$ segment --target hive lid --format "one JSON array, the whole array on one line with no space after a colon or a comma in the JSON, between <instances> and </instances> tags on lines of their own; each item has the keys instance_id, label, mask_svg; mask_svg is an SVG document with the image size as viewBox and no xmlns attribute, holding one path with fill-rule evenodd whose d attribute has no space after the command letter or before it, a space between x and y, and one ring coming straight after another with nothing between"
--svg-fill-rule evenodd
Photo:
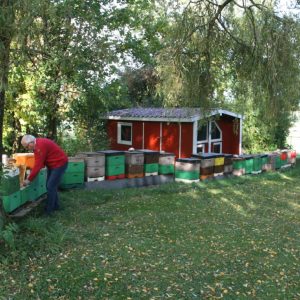
<instances>
[{"instance_id":1,"label":"hive lid","mask_svg":"<svg viewBox=\"0 0 300 300\"><path fill-rule=\"evenodd\" d=\"M200 160L196 158L192 158L194 157L190 158L180 158L176 159L176 162L192 163L197 164L195 163L200 163Z\"/></svg>"},{"instance_id":2,"label":"hive lid","mask_svg":"<svg viewBox=\"0 0 300 300\"><path fill-rule=\"evenodd\" d=\"M210 152L212 153L204 153L192 154L192 157L195 157L201 159L209 159L214 158L223 157L223 155L219 153L214 153Z\"/></svg>"},{"instance_id":3,"label":"hive lid","mask_svg":"<svg viewBox=\"0 0 300 300\"><path fill-rule=\"evenodd\" d=\"M146 149L138 149L137 151L143 152L145 155L152 155L150 154L154 155L152 154L157 154L161 153L158 151Z\"/></svg>"},{"instance_id":4,"label":"hive lid","mask_svg":"<svg viewBox=\"0 0 300 300\"><path fill-rule=\"evenodd\" d=\"M175 154L173 153L162 151L158 153L161 154L159 155L163 157L164 156L175 156Z\"/></svg>"},{"instance_id":5,"label":"hive lid","mask_svg":"<svg viewBox=\"0 0 300 300\"><path fill-rule=\"evenodd\" d=\"M255 156L254 155L244 154L245 155L240 155L239 157L247 160L251 159Z\"/></svg>"},{"instance_id":6,"label":"hive lid","mask_svg":"<svg viewBox=\"0 0 300 300\"><path fill-rule=\"evenodd\" d=\"M139 155L143 154L143 152L138 150L131 150L123 152L125 153L125 155L137 154L141 154Z\"/></svg>"},{"instance_id":7,"label":"hive lid","mask_svg":"<svg viewBox=\"0 0 300 300\"><path fill-rule=\"evenodd\" d=\"M90 157L104 155L104 153L94 152L80 152L76 154L76 156L81 157L81 156Z\"/></svg>"},{"instance_id":8,"label":"hive lid","mask_svg":"<svg viewBox=\"0 0 300 300\"><path fill-rule=\"evenodd\" d=\"M226 158L232 158L233 156L233 154L222 153L222 155Z\"/></svg>"},{"instance_id":9,"label":"hive lid","mask_svg":"<svg viewBox=\"0 0 300 300\"><path fill-rule=\"evenodd\" d=\"M124 155L125 151L113 150L103 150L101 151L97 151L97 153L103 153L107 156L113 156L120 155Z\"/></svg>"}]
</instances>

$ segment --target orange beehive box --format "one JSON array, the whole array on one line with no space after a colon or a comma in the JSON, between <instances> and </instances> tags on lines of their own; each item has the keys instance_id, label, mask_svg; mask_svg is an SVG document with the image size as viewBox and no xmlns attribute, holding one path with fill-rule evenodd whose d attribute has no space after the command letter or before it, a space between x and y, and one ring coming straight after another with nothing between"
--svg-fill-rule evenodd
<instances>
[{"instance_id":1,"label":"orange beehive box","mask_svg":"<svg viewBox=\"0 0 300 300\"><path fill-rule=\"evenodd\" d=\"M13 157L16 161L16 166L24 165L27 167L25 168L31 169L33 168L35 160L34 159L34 154L32 153L17 153L13 154Z\"/></svg>"}]
</instances>

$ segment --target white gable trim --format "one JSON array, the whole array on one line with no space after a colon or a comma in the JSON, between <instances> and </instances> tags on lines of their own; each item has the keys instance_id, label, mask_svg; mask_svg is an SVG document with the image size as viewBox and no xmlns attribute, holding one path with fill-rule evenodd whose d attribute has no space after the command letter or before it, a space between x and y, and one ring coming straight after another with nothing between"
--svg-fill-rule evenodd
<instances>
[{"instance_id":1,"label":"white gable trim","mask_svg":"<svg viewBox=\"0 0 300 300\"><path fill-rule=\"evenodd\" d=\"M154 122L180 122L185 122L183 123L190 122L188 123L196 121L200 119L200 116L196 116L191 118L158 118L160 117L154 118L148 118L130 117L112 116L110 116L106 119L113 120L131 121L135 121Z\"/></svg>"}]
</instances>

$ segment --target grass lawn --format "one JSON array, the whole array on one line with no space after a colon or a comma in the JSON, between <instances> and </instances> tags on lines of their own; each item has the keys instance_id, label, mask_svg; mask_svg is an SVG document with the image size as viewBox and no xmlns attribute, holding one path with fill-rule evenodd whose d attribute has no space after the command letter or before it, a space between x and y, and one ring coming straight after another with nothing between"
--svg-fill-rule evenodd
<instances>
[{"instance_id":1,"label":"grass lawn","mask_svg":"<svg viewBox=\"0 0 300 300\"><path fill-rule=\"evenodd\" d=\"M19 230L16 236L15 249L0 248L0 299L172 299L300 299L300 168L298 159L298 166L288 171L235 178L188 185L176 183L153 187L110 191L103 190L93 191L75 190L61 193L61 200L64 210L56 213L55 217L46 219L39 216L42 206L18 222Z\"/></svg>"}]
</instances>

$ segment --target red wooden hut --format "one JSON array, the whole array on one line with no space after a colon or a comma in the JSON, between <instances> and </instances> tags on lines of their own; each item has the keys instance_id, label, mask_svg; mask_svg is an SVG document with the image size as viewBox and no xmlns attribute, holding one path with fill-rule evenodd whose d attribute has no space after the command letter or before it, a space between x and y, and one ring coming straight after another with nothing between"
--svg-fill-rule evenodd
<instances>
[{"instance_id":1,"label":"red wooden hut","mask_svg":"<svg viewBox=\"0 0 300 300\"><path fill-rule=\"evenodd\" d=\"M211 152L237 154L241 154L242 128L242 116L232 112L220 109L210 111L209 113L203 114L199 108L128 108L109 112L106 116L111 149L120 150L127 150L130 148L155 150L175 153L176 157L190 157L192 153Z\"/></svg>"}]
</instances>

